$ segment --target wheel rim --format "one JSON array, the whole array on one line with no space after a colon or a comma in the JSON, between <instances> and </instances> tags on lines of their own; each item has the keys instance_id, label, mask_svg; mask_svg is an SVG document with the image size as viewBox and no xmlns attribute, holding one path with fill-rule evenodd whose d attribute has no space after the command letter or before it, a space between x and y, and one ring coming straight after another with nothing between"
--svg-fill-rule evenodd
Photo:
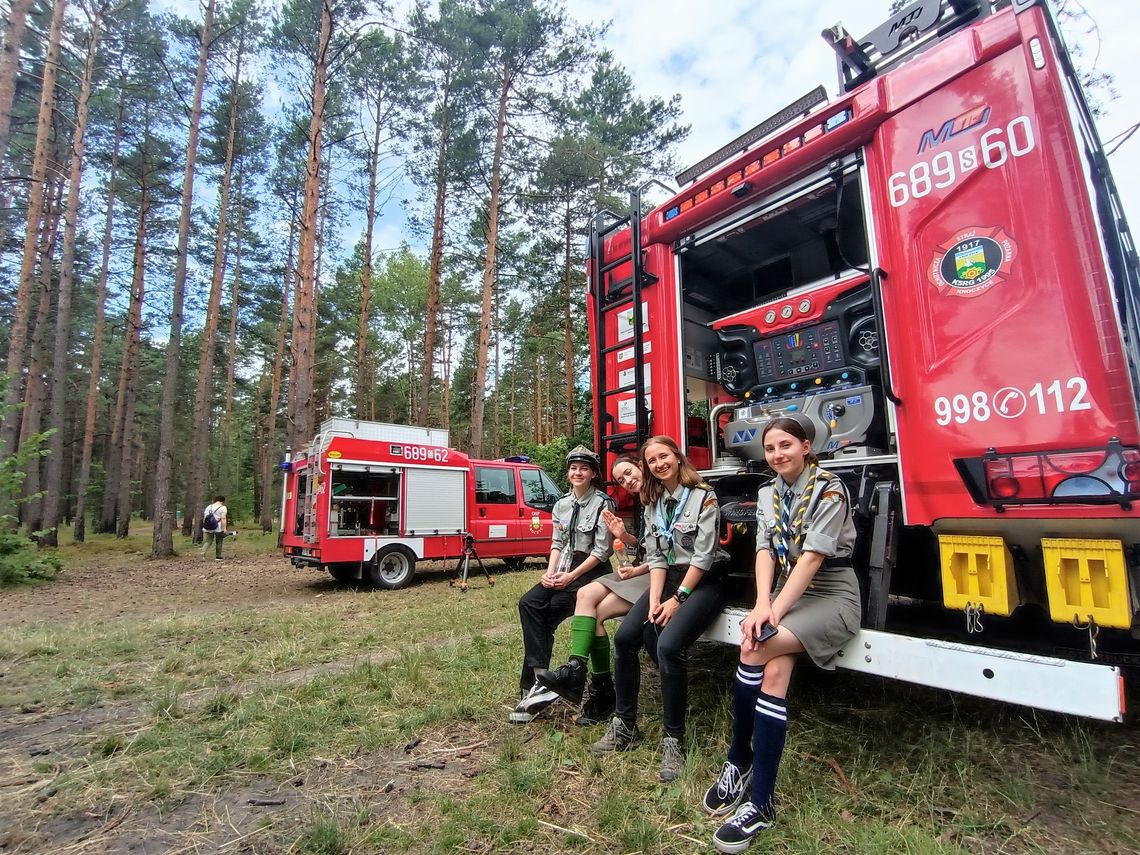
<instances>
[{"instance_id":1,"label":"wheel rim","mask_svg":"<svg viewBox=\"0 0 1140 855\"><path fill-rule=\"evenodd\" d=\"M408 557L401 552L394 552L382 558L379 563L379 575L386 583L397 583L406 578L410 568Z\"/></svg>"}]
</instances>

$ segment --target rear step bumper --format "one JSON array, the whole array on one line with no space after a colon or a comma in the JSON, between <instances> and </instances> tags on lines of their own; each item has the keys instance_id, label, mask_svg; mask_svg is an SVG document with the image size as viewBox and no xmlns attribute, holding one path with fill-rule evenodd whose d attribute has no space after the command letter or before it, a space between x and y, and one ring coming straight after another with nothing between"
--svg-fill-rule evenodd
<instances>
[{"instance_id":1,"label":"rear step bumper","mask_svg":"<svg viewBox=\"0 0 1140 855\"><path fill-rule=\"evenodd\" d=\"M1120 667L1096 664L863 629L839 652L838 668L1035 708L1113 722L1123 722L1125 711L1123 676ZM739 623L749 613L743 608L727 608L706 631L703 639L739 645Z\"/></svg>"}]
</instances>

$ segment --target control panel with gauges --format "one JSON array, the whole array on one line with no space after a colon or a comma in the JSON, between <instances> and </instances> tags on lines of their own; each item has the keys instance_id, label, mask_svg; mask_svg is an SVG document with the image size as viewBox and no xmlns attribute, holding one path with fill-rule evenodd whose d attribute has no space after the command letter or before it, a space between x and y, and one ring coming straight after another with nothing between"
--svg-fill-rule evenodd
<instances>
[{"instance_id":1,"label":"control panel with gauges","mask_svg":"<svg viewBox=\"0 0 1140 855\"><path fill-rule=\"evenodd\" d=\"M720 346L709 368L719 383L732 394L742 399L752 419L759 411L778 413L787 407L817 421L817 436L835 435L837 442L816 443L820 451L868 444L877 422L874 390L879 381L880 340L868 277L860 276L766 303L712 322ZM834 405L818 408L810 400L821 394L860 415L840 439ZM847 397L859 398L858 408L847 403Z\"/></svg>"}]
</instances>

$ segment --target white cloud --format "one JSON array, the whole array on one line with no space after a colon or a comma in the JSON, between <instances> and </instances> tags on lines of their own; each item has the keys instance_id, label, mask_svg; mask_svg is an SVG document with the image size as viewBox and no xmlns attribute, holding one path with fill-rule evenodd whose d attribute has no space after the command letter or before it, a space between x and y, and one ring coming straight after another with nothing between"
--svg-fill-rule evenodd
<instances>
[{"instance_id":1,"label":"white cloud","mask_svg":"<svg viewBox=\"0 0 1140 855\"><path fill-rule=\"evenodd\" d=\"M692 124L692 132L678 151L683 167L696 162L822 82L831 96L837 89L834 54L818 34L840 20L853 35L862 36L887 18L889 0L817 0L792 4L779 0L721 0L697 4L681 0L641 0L616 6L599 0L570 0L569 9L579 20L613 20L605 42L628 69L641 96L667 97L680 92L685 121ZM1100 121L1101 138L1108 139L1140 119L1140 85L1134 41L1135 5L1106 0L1085 0L1084 6L1098 24L1101 43L1097 68L1114 74L1120 98L1109 105L1109 114ZM1140 137L1138 133L1110 162L1127 210L1140 218ZM1081 39L1090 60L1097 50L1090 35Z\"/></svg>"}]
</instances>

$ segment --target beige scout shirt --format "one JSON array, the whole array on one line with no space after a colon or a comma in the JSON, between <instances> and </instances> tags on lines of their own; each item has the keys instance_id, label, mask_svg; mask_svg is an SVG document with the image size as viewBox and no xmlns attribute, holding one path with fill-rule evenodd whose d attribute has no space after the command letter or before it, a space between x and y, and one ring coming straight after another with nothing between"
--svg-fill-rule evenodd
<instances>
[{"instance_id":1,"label":"beige scout shirt","mask_svg":"<svg viewBox=\"0 0 1140 855\"><path fill-rule=\"evenodd\" d=\"M612 536L607 526L599 520L603 508L613 509L614 503L608 496L592 487L581 500L576 500L572 492L557 501L552 511L553 523L552 549L566 550L568 543L571 552L589 553L602 562L606 562L612 552ZM576 501L580 509L572 533L570 529Z\"/></svg>"},{"instance_id":2,"label":"beige scout shirt","mask_svg":"<svg viewBox=\"0 0 1140 855\"><path fill-rule=\"evenodd\" d=\"M702 570L709 570L715 560L719 537L720 509L715 493L709 486L692 487L683 507L677 507L676 523L673 529L673 566L692 565ZM650 569L669 567L669 541L660 528L657 517L657 505L655 503L643 509L643 526L646 557ZM674 492L662 495L662 502L671 497L679 501L685 490L680 484Z\"/></svg>"},{"instance_id":3,"label":"beige scout shirt","mask_svg":"<svg viewBox=\"0 0 1140 855\"><path fill-rule=\"evenodd\" d=\"M793 567L803 551L816 552L830 558L843 558L851 555L857 537L847 490L840 478L817 468L815 493L801 523L804 533L802 544L796 544L799 534L793 518L788 536L788 568ZM790 488L793 492L793 515L807 486L810 467L804 470L791 487L786 486L780 477L760 488L757 501L757 551L767 549L776 555L774 538L784 492Z\"/></svg>"}]
</instances>

